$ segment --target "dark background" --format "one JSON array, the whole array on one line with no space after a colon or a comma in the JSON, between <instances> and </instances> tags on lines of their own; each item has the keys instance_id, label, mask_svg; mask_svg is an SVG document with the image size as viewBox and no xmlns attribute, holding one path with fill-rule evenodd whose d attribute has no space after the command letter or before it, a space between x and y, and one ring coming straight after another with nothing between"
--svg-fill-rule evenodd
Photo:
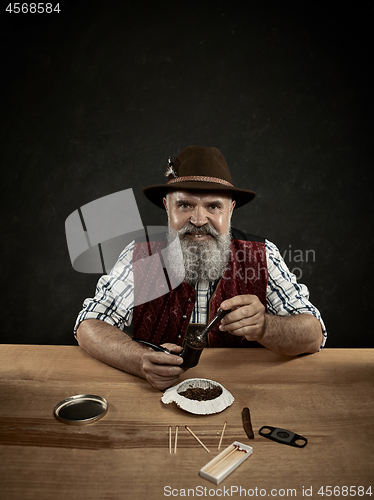
<instances>
[{"instance_id":1,"label":"dark background","mask_svg":"<svg viewBox=\"0 0 374 500\"><path fill-rule=\"evenodd\" d=\"M141 193L144 186L163 182L167 156L174 158L186 145L217 146L227 159L235 185L257 191L257 199L234 213L233 226L272 240L310 289L312 302L320 309L329 333L327 347L374 347L371 319L373 299L372 166L373 118L373 3L355 2L204 1L117 2L116 1L60 1L61 14L45 15L8 14L2 5L1 30L1 242L1 343L75 344L71 330L85 297L92 296L99 275L79 274L71 266L65 235L65 219L77 208L100 197L132 187L144 225L166 224L163 211L152 206ZM308 250L314 250L315 258L303 263L296 260Z\"/></svg>"}]
</instances>

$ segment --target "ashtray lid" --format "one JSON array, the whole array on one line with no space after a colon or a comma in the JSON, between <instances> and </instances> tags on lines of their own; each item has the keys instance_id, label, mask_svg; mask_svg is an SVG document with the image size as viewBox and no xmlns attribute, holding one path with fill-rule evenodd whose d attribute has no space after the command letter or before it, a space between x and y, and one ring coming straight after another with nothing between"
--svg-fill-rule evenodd
<instances>
[{"instance_id":1,"label":"ashtray lid","mask_svg":"<svg viewBox=\"0 0 374 500\"><path fill-rule=\"evenodd\" d=\"M56 405L54 412L55 417L61 422L72 425L85 425L96 421L104 417L108 410L108 402L103 398L99 396L87 394L83 394L79 395L76 395L63 400Z\"/></svg>"}]
</instances>

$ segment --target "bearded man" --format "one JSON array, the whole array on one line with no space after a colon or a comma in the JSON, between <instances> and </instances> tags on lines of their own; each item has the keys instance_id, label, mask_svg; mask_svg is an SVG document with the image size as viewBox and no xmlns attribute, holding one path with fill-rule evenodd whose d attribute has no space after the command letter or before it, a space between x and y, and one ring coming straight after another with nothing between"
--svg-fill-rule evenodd
<instances>
[{"instance_id":1,"label":"bearded man","mask_svg":"<svg viewBox=\"0 0 374 500\"><path fill-rule=\"evenodd\" d=\"M220 308L229 312L209 334L208 345L212 347L247 347L264 346L278 353L291 356L316 352L324 346L327 334L320 313L309 301L309 292L305 285L299 284L287 267L275 245L265 239L244 233L231 227L231 220L234 208L239 208L254 198L255 192L234 186L226 160L217 148L191 146L184 149L172 164L169 159L166 184L151 186L143 190L146 197L158 207L165 208L168 218L168 247L172 248L173 239L178 237L182 258L169 254L170 271L177 284L167 293L150 300L139 300L149 290L153 269L146 270L139 263L144 262L144 248L149 246L149 242L133 242L125 248L109 276L100 277L94 299L87 299L76 321L75 332L79 345L93 356L112 366L144 378L155 388L162 390L176 383L180 374L184 372L183 359L178 355L189 329L197 324L205 325L212 319ZM130 326L136 338L161 345L176 354L153 351L144 345L133 342L129 333Z\"/></svg>"}]
</instances>

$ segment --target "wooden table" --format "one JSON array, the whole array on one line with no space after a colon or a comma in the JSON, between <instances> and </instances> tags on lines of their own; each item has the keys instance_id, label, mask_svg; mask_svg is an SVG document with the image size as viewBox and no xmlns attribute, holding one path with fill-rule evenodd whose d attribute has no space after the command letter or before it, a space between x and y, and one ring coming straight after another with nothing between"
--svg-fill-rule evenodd
<instances>
[{"instance_id":1,"label":"wooden table","mask_svg":"<svg viewBox=\"0 0 374 500\"><path fill-rule=\"evenodd\" d=\"M213 498L222 497L241 498L268 496L272 498L295 497L324 498L317 492L332 493L332 497L371 497L360 493L370 488L374 495L374 351L369 349L326 349L317 354L296 358L287 358L263 349L206 349L198 366L185 374L183 378L209 378L222 384L235 398L234 404L221 413L209 416L197 416L179 410L174 404L164 405L160 399L162 393L151 388L146 381L107 366L92 358L78 347L66 346L29 346L1 345L0 352L0 494L1 500L20 499L54 500L59 499L155 499L187 497ZM95 423L80 427L63 424L54 418L53 409L58 402L70 396L83 393L99 395L109 400L109 411L103 419ZM253 455L218 486L200 477L199 470L216 455L220 435L225 419L227 424L221 450L236 440L253 447ZM307 447L300 449L273 442L259 435L258 430L264 424L291 430L308 438ZM249 441L242 428L241 411L244 406L250 407L255 438ZM180 425L177 453L168 454L168 425ZM187 424L211 451L206 452L184 428Z\"/></svg>"}]
</instances>

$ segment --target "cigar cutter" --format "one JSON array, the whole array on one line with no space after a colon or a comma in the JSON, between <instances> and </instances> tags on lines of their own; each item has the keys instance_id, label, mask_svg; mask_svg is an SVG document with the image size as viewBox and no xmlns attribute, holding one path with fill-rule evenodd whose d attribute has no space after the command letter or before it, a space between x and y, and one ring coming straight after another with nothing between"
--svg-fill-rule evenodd
<instances>
[{"instance_id":1,"label":"cigar cutter","mask_svg":"<svg viewBox=\"0 0 374 500\"><path fill-rule=\"evenodd\" d=\"M283 429L270 426L262 426L259 430L259 434L262 436L279 443L285 444L299 448L305 447L308 442L306 438L288 430Z\"/></svg>"}]
</instances>

